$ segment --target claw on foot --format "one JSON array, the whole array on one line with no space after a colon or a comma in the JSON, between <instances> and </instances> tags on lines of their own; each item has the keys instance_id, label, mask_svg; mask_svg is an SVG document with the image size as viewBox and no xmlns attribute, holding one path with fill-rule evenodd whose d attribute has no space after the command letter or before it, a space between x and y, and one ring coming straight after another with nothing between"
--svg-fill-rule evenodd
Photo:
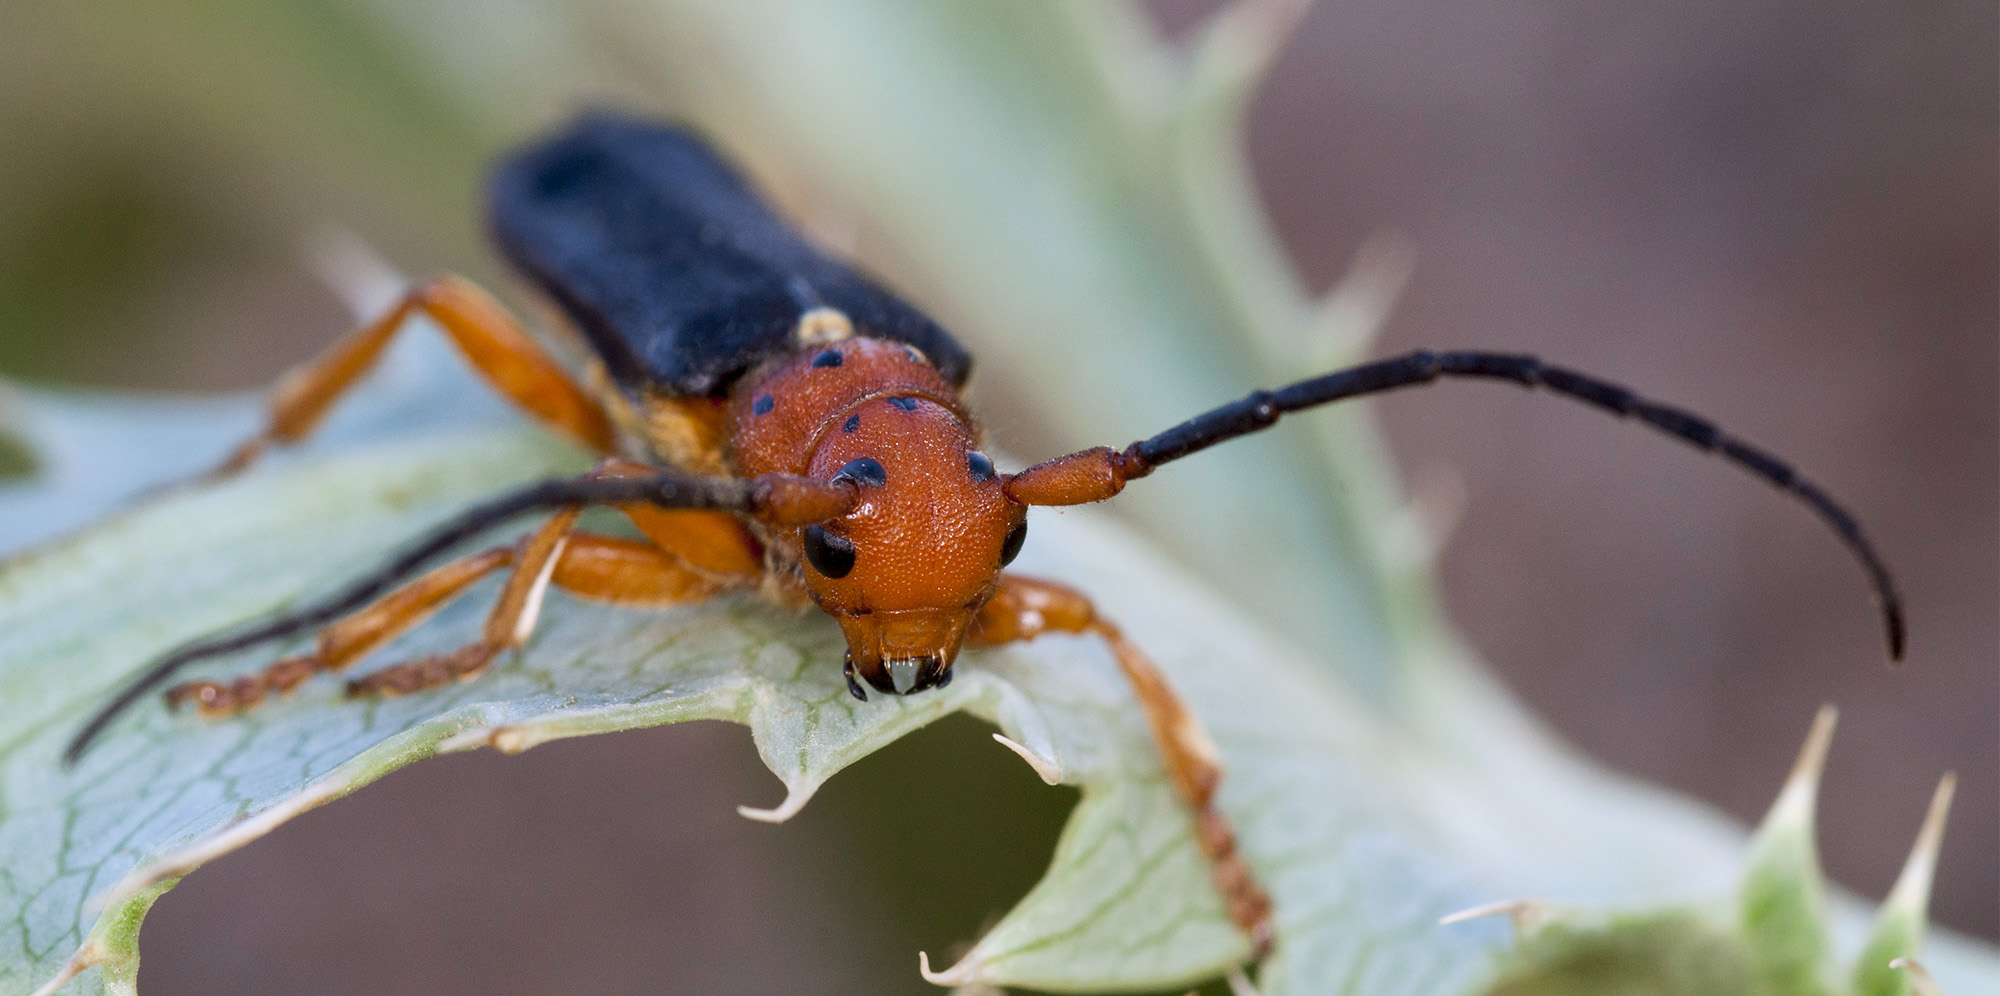
<instances>
[{"instance_id":1,"label":"claw on foot","mask_svg":"<svg viewBox=\"0 0 2000 996\"><path fill-rule=\"evenodd\" d=\"M272 693L289 693L322 667L317 657L310 655L282 658L262 671L226 682L202 680L183 683L168 690L165 695L168 705L175 708L192 701L204 718L216 718L234 715L256 706Z\"/></svg>"}]
</instances>

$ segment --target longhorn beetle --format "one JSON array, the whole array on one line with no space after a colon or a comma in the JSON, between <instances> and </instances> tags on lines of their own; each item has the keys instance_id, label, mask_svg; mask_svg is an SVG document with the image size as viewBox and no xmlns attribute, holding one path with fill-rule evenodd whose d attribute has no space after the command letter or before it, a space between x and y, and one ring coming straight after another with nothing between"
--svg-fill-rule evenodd
<instances>
[{"instance_id":1,"label":"longhorn beetle","mask_svg":"<svg viewBox=\"0 0 2000 996\"><path fill-rule=\"evenodd\" d=\"M1121 449L1097 446L1006 475L980 449L980 431L961 398L972 357L933 320L795 234L699 137L677 128L599 113L501 162L489 185L490 222L504 255L559 308L593 357L580 385L493 300L467 281L446 276L415 287L387 314L286 375L273 390L265 430L238 448L212 476L239 473L268 448L302 441L415 312L430 316L493 387L540 421L605 457L588 476L531 484L464 510L372 574L302 608L177 649L145 669L81 728L65 755L72 762L117 714L187 664L318 628L314 649L233 681L191 681L166 692L169 703L194 702L207 716L233 713L378 649L490 573L508 577L479 639L456 651L397 664L347 683L352 695L407 694L477 676L502 652L526 642L546 587L616 604L665 607L750 589L781 603L818 605L846 636L845 680L852 696L909 695L950 684L959 649L1029 640L1048 631L1102 636L1133 687L1175 789L1195 817L1199 842L1232 918L1262 953L1271 941L1270 901L1241 857L1213 795L1222 771L1196 719L1141 651L1077 589L1005 572L1026 538L1028 508L1103 501L1167 463L1274 424L1285 413L1450 378L1497 380L1549 391L1640 422L1724 459L1807 504L1859 560L1879 601L1891 657L1902 656L1903 622L1894 582L1851 514L1784 463L1692 414L1532 356L1473 351L1415 352L1251 394ZM551 514L525 539L426 569L440 554L530 511ZM611 505L630 517L642 542L575 530L586 505Z\"/></svg>"}]
</instances>

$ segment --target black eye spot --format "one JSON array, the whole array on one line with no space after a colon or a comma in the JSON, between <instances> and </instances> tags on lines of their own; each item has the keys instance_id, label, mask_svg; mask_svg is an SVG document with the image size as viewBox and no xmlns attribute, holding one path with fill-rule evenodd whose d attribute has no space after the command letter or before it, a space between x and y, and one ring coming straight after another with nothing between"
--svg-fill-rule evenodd
<instances>
[{"instance_id":1,"label":"black eye spot","mask_svg":"<svg viewBox=\"0 0 2000 996\"><path fill-rule=\"evenodd\" d=\"M817 354L811 362L811 366L815 368L830 368L842 366L843 356L838 350L829 348Z\"/></svg>"},{"instance_id":2,"label":"black eye spot","mask_svg":"<svg viewBox=\"0 0 2000 996\"><path fill-rule=\"evenodd\" d=\"M774 398L768 394L755 399L752 408L754 414L761 415L769 413L774 407Z\"/></svg>"},{"instance_id":3,"label":"black eye spot","mask_svg":"<svg viewBox=\"0 0 2000 996\"><path fill-rule=\"evenodd\" d=\"M888 399L888 403L906 412L914 411L917 407L917 399L910 397L893 397Z\"/></svg>"},{"instance_id":4,"label":"black eye spot","mask_svg":"<svg viewBox=\"0 0 2000 996\"><path fill-rule=\"evenodd\" d=\"M857 430L860 425L860 420L858 412L849 416L843 425L843 432L851 433Z\"/></svg>"},{"instance_id":5,"label":"black eye spot","mask_svg":"<svg viewBox=\"0 0 2000 996\"><path fill-rule=\"evenodd\" d=\"M1013 562L1019 554L1024 544L1027 533L1027 523L1025 517L1011 528L1004 538L1001 553L1001 565L1005 567Z\"/></svg>"},{"instance_id":6,"label":"black eye spot","mask_svg":"<svg viewBox=\"0 0 2000 996\"><path fill-rule=\"evenodd\" d=\"M875 458L861 457L847 462L833 477L834 481L850 480L860 485L866 486L881 487L887 483L886 469Z\"/></svg>"},{"instance_id":7,"label":"black eye spot","mask_svg":"<svg viewBox=\"0 0 2000 996\"><path fill-rule=\"evenodd\" d=\"M851 541L844 537L829 532L819 525L805 527L802 533L803 551L807 560L815 570L827 578L834 579L845 577L853 568L855 561L855 550Z\"/></svg>"},{"instance_id":8,"label":"black eye spot","mask_svg":"<svg viewBox=\"0 0 2000 996\"><path fill-rule=\"evenodd\" d=\"M970 474L974 481L982 483L992 480L995 475L995 469L990 459L983 453L976 451L968 451L967 456L967 461Z\"/></svg>"}]
</instances>

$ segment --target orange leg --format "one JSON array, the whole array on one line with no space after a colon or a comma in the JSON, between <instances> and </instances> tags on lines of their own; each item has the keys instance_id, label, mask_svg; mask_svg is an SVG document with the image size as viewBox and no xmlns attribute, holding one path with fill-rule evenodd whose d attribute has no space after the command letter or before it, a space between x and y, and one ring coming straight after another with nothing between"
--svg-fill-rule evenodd
<instances>
[{"instance_id":1,"label":"orange leg","mask_svg":"<svg viewBox=\"0 0 2000 996\"><path fill-rule=\"evenodd\" d=\"M480 374L502 394L543 422L602 454L614 446L613 428L603 409L564 372L497 302L470 281L449 276L433 279L412 290L382 318L343 337L320 356L282 376L269 399L269 422L262 432L237 448L208 478L223 478L245 469L271 446L297 443L313 431L338 399L372 368L389 342L415 312L430 316Z\"/></svg>"},{"instance_id":2,"label":"orange leg","mask_svg":"<svg viewBox=\"0 0 2000 996\"><path fill-rule=\"evenodd\" d=\"M1113 624L1099 617L1086 595L1064 585L1013 575L1002 575L997 593L979 613L969 637L978 646L1030 640L1046 632L1095 633L1107 640L1121 668L1135 690L1173 786L1194 817L1199 845L1212 865L1212 882L1223 898L1233 921L1252 938L1258 958L1267 953L1272 940L1271 901L1237 850L1234 835L1225 817L1213 802L1222 774L1218 751L1193 714L1143 652Z\"/></svg>"},{"instance_id":3,"label":"orange leg","mask_svg":"<svg viewBox=\"0 0 2000 996\"><path fill-rule=\"evenodd\" d=\"M226 682L204 680L188 682L172 688L165 694L170 706L192 701L205 717L228 715L253 707L273 692L289 692L319 670L340 670L417 625L493 571L512 564L517 550L502 546L439 567L387 595L363 609L320 630L313 652L280 659L261 671Z\"/></svg>"},{"instance_id":4,"label":"orange leg","mask_svg":"<svg viewBox=\"0 0 2000 996\"><path fill-rule=\"evenodd\" d=\"M500 652L523 645L532 634L547 589L551 584L581 598L634 607L662 607L704 600L724 590L751 585L761 576L758 570L730 576L693 569L676 554L649 543L571 531L580 510L564 510L524 542L516 556L514 570L484 626L480 639L455 651L412 660L348 682L349 694L406 694L478 676Z\"/></svg>"},{"instance_id":5,"label":"orange leg","mask_svg":"<svg viewBox=\"0 0 2000 996\"><path fill-rule=\"evenodd\" d=\"M726 512L674 509L644 504L616 506L656 547L669 552L693 570L723 578L763 572L761 545L741 520ZM615 458L602 461L593 472L595 476L621 478L648 477L658 473L658 468L633 461Z\"/></svg>"},{"instance_id":6,"label":"orange leg","mask_svg":"<svg viewBox=\"0 0 2000 996\"><path fill-rule=\"evenodd\" d=\"M490 573L510 566L514 569L478 640L455 651L412 660L350 682L350 693L404 694L477 676L499 653L527 641L547 587L552 585L583 598L629 606L660 607L702 600L724 590L754 584L762 567L752 546L736 556L755 565L747 572L706 571L690 561L722 559L714 549L701 548L690 559L651 543L572 531L578 512L564 510L517 546L491 549L438 568L321 631L314 652L282 659L259 672L227 682L199 681L182 684L166 693L170 703L194 702L206 716L228 715L254 706L273 692L288 692L318 671L343 669L417 625Z\"/></svg>"},{"instance_id":7,"label":"orange leg","mask_svg":"<svg viewBox=\"0 0 2000 996\"><path fill-rule=\"evenodd\" d=\"M501 596L488 616L479 639L456 650L412 660L348 682L349 694L405 694L477 676L501 652L524 644L532 632L553 573L571 539L571 533L582 510L574 507L558 512L523 542Z\"/></svg>"}]
</instances>

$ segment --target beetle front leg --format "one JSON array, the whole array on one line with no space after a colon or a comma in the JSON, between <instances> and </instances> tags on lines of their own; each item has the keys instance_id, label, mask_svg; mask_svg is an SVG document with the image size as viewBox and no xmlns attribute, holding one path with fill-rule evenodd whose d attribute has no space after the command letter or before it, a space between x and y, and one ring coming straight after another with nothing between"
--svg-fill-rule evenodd
<instances>
[{"instance_id":1,"label":"beetle front leg","mask_svg":"<svg viewBox=\"0 0 2000 996\"><path fill-rule=\"evenodd\" d=\"M488 616L479 639L453 651L418 658L348 682L349 694L405 694L478 676L501 652L524 644L532 633L551 578L570 541L582 508L570 507L555 514L523 543L498 601Z\"/></svg>"},{"instance_id":2,"label":"beetle front leg","mask_svg":"<svg viewBox=\"0 0 2000 996\"><path fill-rule=\"evenodd\" d=\"M419 658L349 683L350 692L404 693L476 676L500 652L526 641L555 566L565 551L581 509L563 509L516 547L492 549L440 567L320 631L315 652L281 659L260 672L229 682L197 681L174 687L165 694L170 704L193 701L206 716L226 715L255 706L273 691L289 691L319 670L341 670L420 623L493 571L512 566L512 571L478 641L448 653Z\"/></svg>"},{"instance_id":3,"label":"beetle front leg","mask_svg":"<svg viewBox=\"0 0 2000 996\"><path fill-rule=\"evenodd\" d=\"M488 575L511 567L514 571L485 624L480 639L458 650L405 662L349 683L351 693L404 694L476 676L498 653L526 641L548 585L586 599L633 607L660 607L698 601L728 589L753 586L761 576L761 557L754 540L731 515L712 512L680 512L662 520L645 516L651 507L634 506L622 509L639 523L649 542L572 532L578 512L565 509L519 544L495 548L440 566L321 630L312 652L284 658L258 672L228 681L203 680L184 683L165 693L171 705L192 702L207 716L229 715L253 707L273 693L289 692L317 672L342 670L413 628ZM609 463L597 472L614 477L622 468Z\"/></svg>"},{"instance_id":4,"label":"beetle front leg","mask_svg":"<svg viewBox=\"0 0 2000 996\"><path fill-rule=\"evenodd\" d=\"M493 388L539 420L596 452L609 453L615 443L612 425L600 405L570 378L498 303L477 286L462 278L447 276L429 280L409 292L380 319L341 338L323 354L283 375L271 392L266 428L238 448L205 479L226 478L246 468L271 447L299 443L319 425L333 405L371 369L394 337L418 311L432 318L472 366Z\"/></svg>"},{"instance_id":5,"label":"beetle front leg","mask_svg":"<svg viewBox=\"0 0 2000 996\"><path fill-rule=\"evenodd\" d=\"M524 645L532 634L546 590L552 586L584 599L631 607L663 607L705 600L726 590L754 585L761 571L717 572L694 567L675 550L647 542L571 531L576 515L566 511L553 518L524 544L513 573L485 624L480 639L456 650L408 661L348 682L349 695L397 695L408 694L476 677L503 651ZM713 554L713 550L690 551L691 555Z\"/></svg>"},{"instance_id":6,"label":"beetle front leg","mask_svg":"<svg viewBox=\"0 0 2000 996\"><path fill-rule=\"evenodd\" d=\"M341 670L430 617L484 577L513 563L517 551L511 547L496 547L438 567L357 612L321 629L311 652L285 657L257 672L227 681L205 680L190 681L171 688L165 694L169 705L194 704L205 717L227 716L256 706L273 693L288 693L317 672Z\"/></svg>"},{"instance_id":7,"label":"beetle front leg","mask_svg":"<svg viewBox=\"0 0 2000 996\"><path fill-rule=\"evenodd\" d=\"M1211 865L1213 883L1224 900L1231 918L1252 940L1257 959L1268 953L1273 934L1270 899L1240 854L1226 816L1216 806L1213 797L1223 775L1218 752L1196 718L1145 654L1114 625L1100 617L1087 597L1070 586L1011 574L1000 577L998 591L977 616L968 640L978 646L1030 640L1046 632L1093 633L1106 639L1122 671L1132 684L1175 791L1193 814L1198 843Z\"/></svg>"}]
</instances>

